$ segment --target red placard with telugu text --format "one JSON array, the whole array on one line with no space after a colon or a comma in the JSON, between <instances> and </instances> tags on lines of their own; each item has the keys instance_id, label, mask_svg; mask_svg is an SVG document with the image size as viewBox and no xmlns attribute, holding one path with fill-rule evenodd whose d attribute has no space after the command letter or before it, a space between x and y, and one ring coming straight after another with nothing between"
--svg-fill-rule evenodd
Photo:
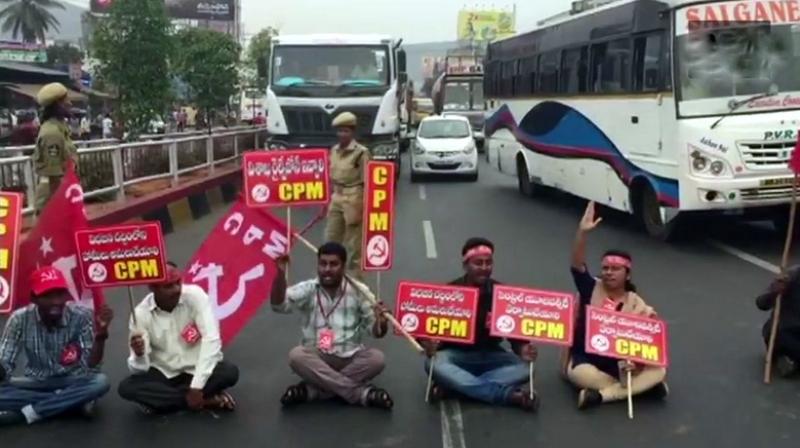
<instances>
[{"instance_id":1,"label":"red placard with telugu text","mask_svg":"<svg viewBox=\"0 0 800 448\"><path fill-rule=\"evenodd\" d=\"M0 192L0 314L10 313L13 309L17 269L18 248L21 226L23 195L18 193L6 192Z\"/></svg>"},{"instance_id":2,"label":"red placard with telugu text","mask_svg":"<svg viewBox=\"0 0 800 448\"><path fill-rule=\"evenodd\" d=\"M83 285L91 288L128 286L157 283L166 279L166 262L164 241L160 223L154 222L140 224L113 226L80 231L76 232L75 238L79 269Z\"/></svg>"},{"instance_id":3,"label":"red placard with telugu text","mask_svg":"<svg viewBox=\"0 0 800 448\"><path fill-rule=\"evenodd\" d=\"M329 200L329 154L327 149L301 149L297 150L263 151L245 153L243 161L244 189L247 207L263 207L326 204Z\"/></svg>"},{"instance_id":4,"label":"red placard with telugu text","mask_svg":"<svg viewBox=\"0 0 800 448\"><path fill-rule=\"evenodd\" d=\"M476 316L479 297L479 292L477 288L410 282L401 282L398 286L396 300L396 317L406 331L415 337L467 344L474 344L475 334Z\"/></svg>"},{"instance_id":5,"label":"red placard with telugu text","mask_svg":"<svg viewBox=\"0 0 800 448\"><path fill-rule=\"evenodd\" d=\"M668 352L667 325L664 321L593 307L586 307L586 335L585 348L587 353L644 364L662 367L668 367Z\"/></svg>"},{"instance_id":6,"label":"red placard with telugu text","mask_svg":"<svg viewBox=\"0 0 800 448\"><path fill-rule=\"evenodd\" d=\"M491 336L529 341L534 341L562 346L571 346L573 342L575 316L575 295L568 293L532 289L501 285L494 286L491 326Z\"/></svg>"}]
</instances>

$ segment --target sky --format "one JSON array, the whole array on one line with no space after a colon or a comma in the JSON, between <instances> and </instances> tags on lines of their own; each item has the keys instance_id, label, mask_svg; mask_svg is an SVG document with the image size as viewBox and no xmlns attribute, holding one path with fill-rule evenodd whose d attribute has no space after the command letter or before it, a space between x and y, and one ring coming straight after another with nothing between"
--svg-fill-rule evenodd
<instances>
[{"instance_id":1,"label":"sky","mask_svg":"<svg viewBox=\"0 0 800 448\"><path fill-rule=\"evenodd\" d=\"M277 27L282 34L337 33L381 33L404 39L408 43L451 41L456 39L457 17L459 9L511 9L515 2L511 0L494 0L473 2L462 0L241 0L245 34L254 34L268 26ZM534 28L537 21L569 9L572 0L517 0L517 31L526 31ZM72 3L88 7L89 0L64 0Z\"/></svg>"}]
</instances>

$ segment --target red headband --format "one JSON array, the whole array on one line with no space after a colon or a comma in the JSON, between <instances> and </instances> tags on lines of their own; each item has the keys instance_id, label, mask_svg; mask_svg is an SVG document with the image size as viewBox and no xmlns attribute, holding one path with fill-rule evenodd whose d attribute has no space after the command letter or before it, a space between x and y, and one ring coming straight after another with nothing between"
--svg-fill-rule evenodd
<instances>
[{"instance_id":1,"label":"red headband","mask_svg":"<svg viewBox=\"0 0 800 448\"><path fill-rule=\"evenodd\" d=\"M603 258L603 260L606 264L625 267L626 268L631 269L632 264L630 260L624 257L614 255L610 255Z\"/></svg>"},{"instance_id":2,"label":"red headband","mask_svg":"<svg viewBox=\"0 0 800 448\"><path fill-rule=\"evenodd\" d=\"M463 259L465 262L476 256L493 255L493 250L488 246L484 245L480 245L468 250L464 256Z\"/></svg>"}]
</instances>

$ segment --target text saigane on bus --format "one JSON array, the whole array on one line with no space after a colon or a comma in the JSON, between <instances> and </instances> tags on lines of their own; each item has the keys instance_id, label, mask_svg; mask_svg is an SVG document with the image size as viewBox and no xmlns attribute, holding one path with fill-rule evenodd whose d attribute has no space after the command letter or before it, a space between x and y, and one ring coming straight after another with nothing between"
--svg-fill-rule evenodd
<instances>
[{"instance_id":1,"label":"text saigane on bus","mask_svg":"<svg viewBox=\"0 0 800 448\"><path fill-rule=\"evenodd\" d=\"M650 234L663 238L670 236L679 216L689 212L722 211L774 220L778 228L785 228L792 179L787 164L796 142L800 104L800 1L686 1L622 0L548 24L541 29L494 43L488 48L485 85L490 108L486 126L491 161L503 170L516 171L522 194L533 194L539 186L553 187L638 216Z\"/></svg>"}]
</instances>

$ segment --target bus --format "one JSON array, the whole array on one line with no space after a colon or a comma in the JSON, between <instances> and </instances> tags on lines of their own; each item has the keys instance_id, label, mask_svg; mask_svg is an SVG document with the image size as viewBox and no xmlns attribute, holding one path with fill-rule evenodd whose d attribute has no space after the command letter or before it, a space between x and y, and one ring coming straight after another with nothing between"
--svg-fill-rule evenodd
<instances>
[{"instance_id":1,"label":"bus","mask_svg":"<svg viewBox=\"0 0 800 448\"><path fill-rule=\"evenodd\" d=\"M797 131L800 114L800 1L736 1L620 0L594 7L587 1L575 2L572 10L530 32L490 44L487 52L485 86L489 107L486 128L490 162L517 177L520 192L528 196L549 187L635 215L649 234L664 239L671 237L682 218L711 213L772 220L777 228L786 229L793 177L787 166L798 138Z\"/></svg>"}]
</instances>

